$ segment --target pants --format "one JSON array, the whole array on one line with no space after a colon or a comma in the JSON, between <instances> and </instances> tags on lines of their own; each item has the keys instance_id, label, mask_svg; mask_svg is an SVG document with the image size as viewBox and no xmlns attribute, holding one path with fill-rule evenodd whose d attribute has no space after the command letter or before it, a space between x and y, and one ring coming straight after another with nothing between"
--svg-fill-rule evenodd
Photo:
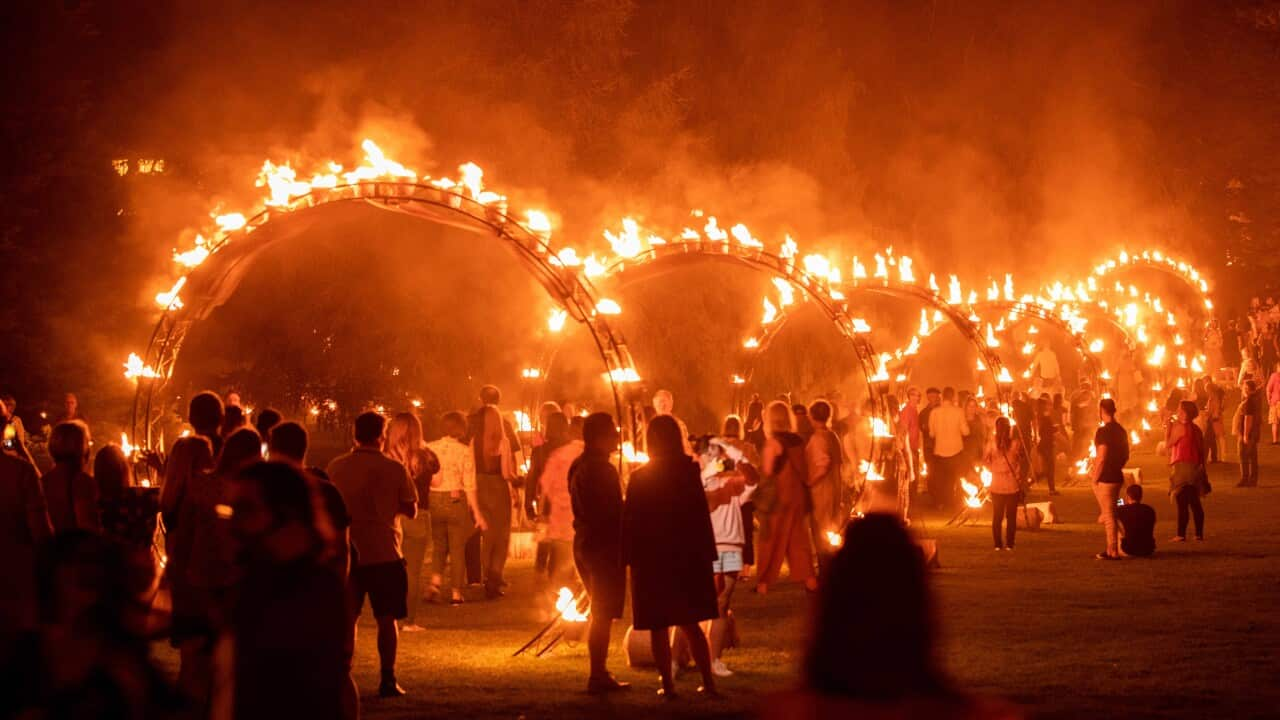
<instances>
[{"instance_id":1,"label":"pants","mask_svg":"<svg viewBox=\"0 0 1280 720\"><path fill-rule=\"evenodd\" d=\"M1047 481L1049 492L1056 492L1055 482L1056 478L1056 470L1055 465L1056 453L1051 443L1046 447L1042 445L1037 451L1041 461L1041 469L1040 476Z\"/></svg>"},{"instance_id":2,"label":"pants","mask_svg":"<svg viewBox=\"0 0 1280 720\"><path fill-rule=\"evenodd\" d=\"M1215 424L1211 419L1205 423L1204 432L1204 442L1207 452L1207 458L1209 462L1217 462L1220 460L1218 450L1218 441Z\"/></svg>"},{"instance_id":3,"label":"pants","mask_svg":"<svg viewBox=\"0 0 1280 720\"><path fill-rule=\"evenodd\" d=\"M990 493L992 505L992 532L994 547L998 548L1005 547L1013 549L1015 540L1017 519L1018 493ZM1005 531L1002 543L1001 528L1002 521L1005 525Z\"/></svg>"},{"instance_id":4,"label":"pants","mask_svg":"<svg viewBox=\"0 0 1280 720\"><path fill-rule=\"evenodd\" d=\"M411 520L406 518L400 519L405 530L402 541L402 552L405 559L408 577L408 587L406 623L413 624L422 596L421 578L428 544L430 539L428 526L430 522L427 518L420 517Z\"/></svg>"},{"instance_id":5,"label":"pants","mask_svg":"<svg viewBox=\"0 0 1280 720\"><path fill-rule=\"evenodd\" d=\"M503 574L509 550L512 506L509 485L499 474L477 474L476 479L479 504L489 529L481 534L480 558L486 590L493 592L500 589L503 584Z\"/></svg>"},{"instance_id":6,"label":"pants","mask_svg":"<svg viewBox=\"0 0 1280 720\"><path fill-rule=\"evenodd\" d=\"M1095 482L1092 486L1099 505L1100 511L1099 523L1104 525L1106 540L1106 554L1113 556L1118 555L1119 549L1118 529L1115 511L1122 483L1107 483Z\"/></svg>"},{"instance_id":7,"label":"pants","mask_svg":"<svg viewBox=\"0 0 1280 720\"><path fill-rule=\"evenodd\" d=\"M840 532L839 493L838 481L827 478L808 488L812 508L810 522L813 545L818 555L823 556L834 554L835 550L826 537L827 531Z\"/></svg>"},{"instance_id":8,"label":"pants","mask_svg":"<svg viewBox=\"0 0 1280 720\"><path fill-rule=\"evenodd\" d=\"M466 586L465 565L465 548L469 539L474 532L474 523L465 497L453 498L448 493L440 492L432 497L430 506L432 551L432 572L447 578L451 589L460 590ZM448 570L445 575L446 561Z\"/></svg>"},{"instance_id":9,"label":"pants","mask_svg":"<svg viewBox=\"0 0 1280 720\"><path fill-rule=\"evenodd\" d=\"M1177 537L1185 537L1189 518L1188 511L1194 516L1196 537L1202 539L1204 527L1204 512L1200 499L1199 490L1193 486L1184 486L1174 493L1173 498L1177 511Z\"/></svg>"},{"instance_id":10,"label":"pants","mask_svg":"<svg viewBox=\"0 0 1280 720\"><path fill-rule=\"evenodd\" d=\"M1241 485L1250 486L1256 486L1258 481L1258 442L1246 442L1242 440L1238 445L1238 451L1240 463L1240 469Z\"/></svg>"},{"instance_id":11,"label":"pants","mask_svg":"<svg viewBox=\"0 0 1280 720\"><path fill-rule=\"evenodd\" d=\"M784 558L788 562L791 579L800 582L806 581L814 574L807 517L802 503L798 505L778 507L763 518L764 530L758 561L760 583L771 584L778 578Z\"/></svg>"},{"instance_id":12,"label":"pants","mask_svg":"<svg viewBox=\"0 0 1280 720\"><path fill-rule=\"evenodd\" d=\"M956 500L956 489L958 485L963 455L958 454L950 457L935 456L933 462L929 467L928 484L929 492L937 508L950 511L955 508Z\"/></svg>"}]
</instances>

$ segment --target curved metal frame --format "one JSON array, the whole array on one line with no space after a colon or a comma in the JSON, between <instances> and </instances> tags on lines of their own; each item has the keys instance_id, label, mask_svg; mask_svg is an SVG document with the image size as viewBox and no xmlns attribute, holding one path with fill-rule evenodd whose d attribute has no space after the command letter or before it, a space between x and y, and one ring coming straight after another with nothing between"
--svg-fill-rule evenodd
<instances>
[{"instance_id":1,"label":"curved metal frame","mask_svg":"<svg viewBox=\"0 0 1280 720\"><path fill-rule=\"evenodd\" d=\"M186 303L174 303L167 307L153 330L143 361L157 372L157 378L140 378L136 389L132 418L132 437L141 438L140 446L153 447L152 426L157 419L156 396L166 388L187 332L233 293L255 255L274 241L252 242L248 239L273 221L291 217L305 210L341 202L363 201L381 209L397 211L482 234L491 233L508 245L573 319L588 326L604 364L625 439L635 438L639 407L626 394L616 373L635 368L624 338L596 310L599 297L595 289L582 275L554 261L554 253L545 238L535 234L497 208L452 191L413 182L371 181L320 189L292 199L287 206L267 208L248 220L244 227L223 237L211 250L210 256L189 274L184 290Z\"/></svg>"}]
</instances>

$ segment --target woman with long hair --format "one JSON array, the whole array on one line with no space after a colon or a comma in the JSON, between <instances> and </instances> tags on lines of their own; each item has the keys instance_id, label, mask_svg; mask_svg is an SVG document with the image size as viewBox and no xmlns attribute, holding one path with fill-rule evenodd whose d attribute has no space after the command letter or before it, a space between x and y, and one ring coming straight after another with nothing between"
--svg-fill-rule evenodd
<instances>
[{"instance_id":1,"label":"woman with long hair","mask_svg":"<svg viewBox=\"0 0 1280 720\"><path fill-rule=\"evenodd\" d=\"M1167 442L1171 471L1169 492L1177 510L1177 534L1172 538L1172 542L1185 542L1190 511L1194 517L1196 540L1204 540L1204 511L1200 499L1202 491L1202 478L1205 471L1205 457L1203 433L1194 422L1198 414L1198 409L1194 402L1184 400L1179 403L1176 418L1169 430Z\"/></svg>"},{"instance_id":2,"label":"woman with long hair","mask_svg":"<svg viewBox=\"0 0 1280 720\"><path fill-rule=\"evenodd\" d=\"M970 395L964 402L963 409L966 422L970 430L969 434L964 437L964 451L971 466L981 462L988 443L989 433L985 416L976 399Z\"/></svg>"},{"instance_id":3,"label":"woman with long hair","mask_svg":"<svg viewBox=\"0 0 1280 720\"><path fill-rule=\"evenodd\" d=\"M1013 432L1008 417L1001 416L996 419L995 425L994 442L988 443L982 460L993 476L989 490L992 501L992 533L995 551L1013 550L1016 532L1016 515L1021 493L1020 473L1023 466L1022 455L1025 452L1019 439ZM1001 532L1001 523L1005 524L1003 539Z\"/></svg>"},{"instance_id":4,"label":"woman with long hair","mask_svg":"<svg viewBox=\"0 0 1280 720\"><path fill-rule=\"evenodd\" d=\"M432 477L440 470L440 464L435 455L426 445L420 420L416 415L404 412L393 417L387 427L384 445L384 453L404 466L417 491L419 512L415 518L401 517L402 537L402 549L408 573L408 586L407 615L399 628L404 632L416 632L424 629L416 623L416 613L422 598L422 576L430 534L429 503L429 491Z\"/></svg>"},{"instance_id":5,"label":"woman with long hair","mask_svg":"<svg viewBox=\"0 0 1280 720\"><path fill-rule=\"evenodd\" d=\"M49 451L55 463L54 467L42 476L41 481L50 517L55 534L75 529L95 531L102 529L97 505L98 495L97 487L92 477L85 472L89 459L90 436L88 427L82 421L74 420L58 423L51 432L49 442Z\"/></svg>"},{"instance_id":6,"label":"woman with long hair","mask_svg":"<svg viewBox=\"0 0 1280 720\"><path fill-rule=\"evenodd\" d=\"M432 558L431 597L439 597L447 562L449 573L451 595L450 604L457 605L464 603L462 591L466 584L464 553L468 540L477 530L484 531L488 527L479 506L476 481L476 472L473 449L465 442L467 431L467 420L460 412L448 412L442 417L441 424L444 435L427 445L440 463L440 471L431 479L429 509L431 518Z\"/></svg>"},{"instance_id":7,"label":"woman with long hair","mask_svg":"<svg viewBox=\"0 0 1280 720\"><path fill-rule=\"evenodd\" d=\"M741 451L750 465L758 466L758 448L747 440L743 420L734 413L725 418L722 428L721 438L729 445ZM743 558L743 569L739 574L739 580L749 579L752 574L752 568L755 564L755 506L753 501L749 499L741 505L743 521L744 543L742 552ZM762 419L762 415L757 411L758 421Z\"/></svg>"},{"instance_id":8,"label":"woman with long hair","mask_svg":"<svg viewBox=\"0 0 1280 720\"><path fill-rule=\"evenodd\" d=\"M556 412L549 415L547 423L547 455L540 475L537 479L538 505L542 516L547 519L546 539L548 543L548 555L544 578L555 584L570 582L573 574L573 513L569 488L569 472L574 461L582 454L584 446L582 440L573 438L569 420L563 413Z\"/></svg>"},{"instance_id":9,"label":"woman with long hair","mask_svg":"<svg viewBox=\"0 0 1280 720\"><path fill-rule=\"evenodd\" d=\"M624 504L622 522L622 555L624 564L630 566L634 629L650 631L652 652L661 677L661 695L672 700L675 696L669 628L680 627L703 679L702 692L715 693L708 642L698 623L716 618L719 614L712 564L718 557L706 498L702 486L699 465L684 450L685 439L675 418L659 415L652 420L645 435L650 462L632 474Z\"/></svg>"},{"instance_id":10,"label":"woman with long hair","mask_svg":"<svg viewBox=\"0 0 1280 720\"><path fill-rule=\"evenodd\" d=\"M766 436L760 468L765 492L757 491L756 506L761 518L759 573L756 592L764 595L779 575L783 561L787 561L791 579L803 583L808 590L816 590L817 583L813 573L813 560L806 521L807 494L805 487L808 477L804 440L794 430L794 420L790 409L784 401L774 401L767 407L764 424Z\"/></svg>"}]
</instances>

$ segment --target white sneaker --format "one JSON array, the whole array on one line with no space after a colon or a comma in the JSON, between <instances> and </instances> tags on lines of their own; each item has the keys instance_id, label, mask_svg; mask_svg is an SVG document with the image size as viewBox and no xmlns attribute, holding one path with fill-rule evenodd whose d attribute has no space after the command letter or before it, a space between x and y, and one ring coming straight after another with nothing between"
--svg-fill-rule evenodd
<instances>
[{"instance_id":1,"label":"white sneaker","mask_svg":"<svg viewBox=\"0 0 1280 720\"><path fill-rule=\"evenodd\" d=\"M718 677L728 677L735 674L724 664L722 660L717 659L712 661L711 666L712 674Z\"/></svg>"}]
</instances>

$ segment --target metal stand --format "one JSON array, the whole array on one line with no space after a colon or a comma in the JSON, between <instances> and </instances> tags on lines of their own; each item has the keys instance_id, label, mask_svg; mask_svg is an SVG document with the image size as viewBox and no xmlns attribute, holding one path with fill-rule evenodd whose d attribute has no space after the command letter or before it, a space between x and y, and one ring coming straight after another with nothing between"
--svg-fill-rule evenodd
<instances>
[{"instance_id":1,"label":"metal stand","mask_svg":"<svg viewBox=\"0 0 1280 720\"><path fill-rule=\"evenodd\" d=\"M550 651L565 637L567 624L561 612L557 612L556 616L536 633L527 643L513 653L512 657L516 657L528 652L532 652L534 657L541 657ZM575 597L574 605L578 608L579 612L588 613L590 605L589 598L585 589Z\"/></svg>"}]
</instances>

